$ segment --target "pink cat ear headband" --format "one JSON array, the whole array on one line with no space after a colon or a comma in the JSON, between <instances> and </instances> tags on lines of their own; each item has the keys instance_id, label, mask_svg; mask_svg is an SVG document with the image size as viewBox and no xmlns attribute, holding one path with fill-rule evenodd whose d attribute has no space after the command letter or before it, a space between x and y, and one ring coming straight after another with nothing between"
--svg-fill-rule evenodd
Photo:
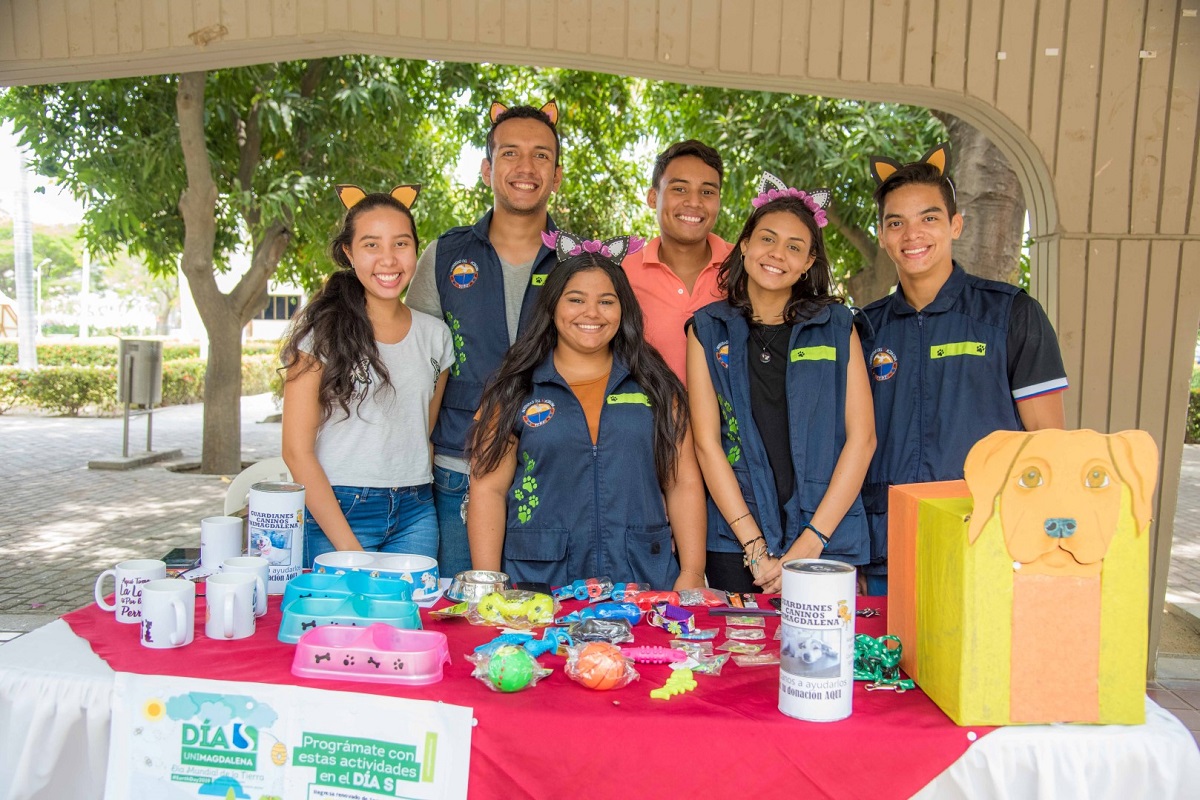
<instances>
[{"instance_id":1,"label":"pink cat ear headband","mask_svg":"<svg viewBox=\"0 0 1200 800\"><path fill-rule=\"evenodd\" d=\"M759 184L759 195L750 202L756 209L772 201L785 197L793 197L801 201L812 214L819 229L829 224L826 212L831 200L831 190L823 188L808 192L787 186L781 179L770 173L764 171Z\"/></svg>"},{"instance_id":2,"label":"pink cat ear headband","mask_svg":"<svg viewBox=\"0 0 1200 800\"><path fill-rule=\"evenodd\" d=\"M619 264L624 257L641 250L645 241L638 236L619 236L602 241L598 240L590 240L562 231L542 232L542 239L546 246L556 251L558 261L587 252L596 253Z\"/></svg>"}]
</instances>

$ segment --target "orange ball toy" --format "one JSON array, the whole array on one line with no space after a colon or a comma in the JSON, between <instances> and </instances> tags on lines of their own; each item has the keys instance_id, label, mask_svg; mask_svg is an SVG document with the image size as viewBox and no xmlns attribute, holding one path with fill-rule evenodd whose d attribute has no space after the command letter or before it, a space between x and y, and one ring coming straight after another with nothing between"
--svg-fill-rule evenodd
<instances>
[{"instance_id":1,"label":"orange ball toy","mask_svg":"<svg viewBox=\"0 0 1200 800\"><path fill-rule=\"evenodd\" d=\"M578 653L572 664L568 665L567 672L571 678L586 687L596 690L608 690L621 685L625 678L628 664L619 647L606 642L593 642L585 645Z\"/></svg>"}]
</instances>

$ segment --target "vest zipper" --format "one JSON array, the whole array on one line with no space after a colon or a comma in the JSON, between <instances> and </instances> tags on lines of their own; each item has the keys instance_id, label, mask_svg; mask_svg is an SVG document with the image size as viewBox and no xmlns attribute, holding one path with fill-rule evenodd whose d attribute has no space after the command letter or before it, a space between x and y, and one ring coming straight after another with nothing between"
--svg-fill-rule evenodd
<instances>
[{"instance_id":1,"label":"vest zipper","mask_svg":"<svg viewBox=\"0 0 1200 800\"><path fill-rule=\"evenodd\" d=\"M923 323L924 317L923 312L918 311L916 315L919 332L919 348L918 352L919 374L919 379L917 383L917 418L919 422L918 448L915 481L920 482L923 478L923 453L925 440L927 433L927 427L923 409L923 389L926 379L925 373L927 360L925 356L927 350L924 337Z\"/></svg>"}]
</instances>

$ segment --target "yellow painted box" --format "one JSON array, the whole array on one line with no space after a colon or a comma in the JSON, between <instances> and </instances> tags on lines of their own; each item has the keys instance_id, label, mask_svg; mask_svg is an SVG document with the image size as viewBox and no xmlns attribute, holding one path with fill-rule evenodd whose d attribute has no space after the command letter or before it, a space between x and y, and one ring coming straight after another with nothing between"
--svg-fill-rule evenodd
<instances>
[{"instance_id":1,"label":"yellow painted box","mask_svg":"<svg viewBox=\"0 0 1200 800\"><path fill-rule=\"evenodd\" d=\"M892 486L889 498L889 629L905 645L901 666L958 725L999 725L1019 723L1143 723L1148 619L1149 509L1157 472L1157 450L1148 434L1138 431L1103 436L1090 431L991 434L968 455L965 481ZM1083 433L1104 439L1085 447Z\"/></svg>"}]
</instances>

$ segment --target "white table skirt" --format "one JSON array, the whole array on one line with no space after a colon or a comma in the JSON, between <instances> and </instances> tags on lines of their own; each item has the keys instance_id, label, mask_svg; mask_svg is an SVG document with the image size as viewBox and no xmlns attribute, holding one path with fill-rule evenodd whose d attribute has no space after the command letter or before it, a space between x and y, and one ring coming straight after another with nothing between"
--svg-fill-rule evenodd
<instances>
[{"instance_id":1,"label":"white table skirt","mask_svg":"<svg viewBox=\"0 0 1200 800\"><path fill-rule=\"evenodd\" d=\"M1147 723L1142 726L1096 726L1074 725L1016 726L1000 729L980 739L963 756L916 796L922 800L1013 798L1109 798L1113 800L1197 798L1200 785L1200 750L1188 730L1172 715L1147 698ZM63 620L58 620L0 647L0 800L98 800L103 797L108 758L114 673Z\"/></svg>"}]
</instances>

